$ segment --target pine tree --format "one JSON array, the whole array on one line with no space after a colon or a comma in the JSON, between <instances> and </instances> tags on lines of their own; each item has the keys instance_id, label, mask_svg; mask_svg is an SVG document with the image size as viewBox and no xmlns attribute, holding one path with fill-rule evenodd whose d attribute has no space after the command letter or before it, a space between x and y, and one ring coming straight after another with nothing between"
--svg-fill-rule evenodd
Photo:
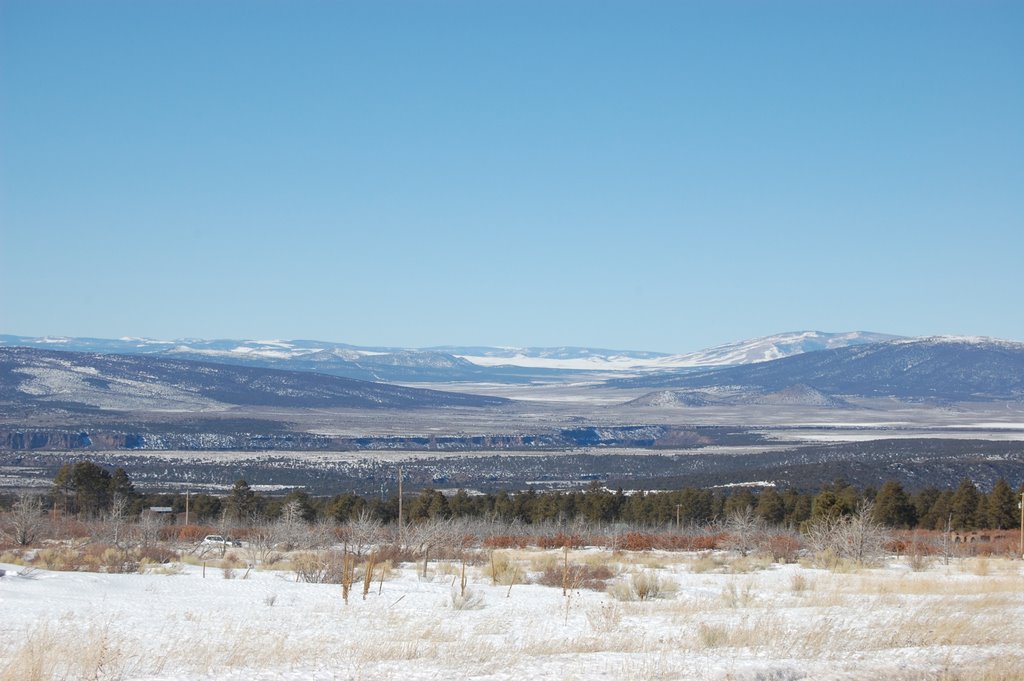
<instances>
[{"instance_id":1,"label":"pine tree","mask_svg":"<svg viewBox=\"0 0 1024 681\"><path fill-rule=\"evenodd\" d=\"M110 488L111 474L101 467L90 461L84 461L73 464L64 464L59 470L53 482L54 496L63 503L65 511L71 513L75 512L93 517L109 510L111 497Z\"/></svg>"},{"instance_id":2,"label":"pine tree","mask_svg":"<svg viewBox=\"0 0 1024 681\"><path fill-rule=\"evenodd\" d=\"M1019 520L1017 504L1017 496L1005 480L1000 478L995 484L992 490L987 497L986 511L987 527L993 529L1007 529L1019 527Z\"/></svg>"},{"instance_id":3,"label":"pine tree","mask_svg":"<svg viewBox=\"0 0 1024 681\"><path fill-rule=\"evenodd\" d=\"M941 530L945 530L952 514L952 507L954 494L952 490L947 489L940 492L927 512L921 519L919 526L924 529Z\"/></svg>"},{"instance_id":4,"label":"pine tree","mask_svg":"<svg viewBox=\"0 0 1024 681\"><path fill-rule=\"evenodd\" d=\"M890 527L908 529L914 526L916 522L915 510L903 488L899 482L890 480L885 483L875 496L872 514L872 521Z\"/></svg>"},{"instance_id":5,"label":"pine tree","mask_svg":"<svg viewBox=\"0 0 1024 681\"><path fill-rule=\"evenodd\" d=\"M255 493L244 479L239 479L235 483L225 502L225 511L229 519L241 523L250 520L258 508L258 501Z\"/></svg>"},{"instance_id":6,"label":"pine tree","mask_svg":"<svg viewBox=\"0 0 1024 681\"><path fill-rule=\"evenodd\" d=\"M953 528L957 530L970 530L977 528L977 516L980 499L980 494L971 479L965 478L954 493L951 506Z\"/></svg>"},{"instance_id":7,"label":"pine tree","mask_svg":"<svg viewBox=\"0 0 1024 681\"><path fill-rule=\"evenodd\" d=\"M913 495L912 501L915 511L915 515L918 521L918 526L926 529L930 529L929 520L933 506L937 501L940 495L940 491L932 485L921 490Z\"/></svg>"},{"instance_id":8,"label":"pine tree","mask_svg":"<svg viewBox=\"0 0 1024 681\"><path fill-rule=\"evenodd\" d=\"M778 525L782 523L785 517L786 510L782 496L772 487L768 487L761 492L758 499L756 510L756 514L766 523L773 525Z\"/></svg>"}]
</instances>

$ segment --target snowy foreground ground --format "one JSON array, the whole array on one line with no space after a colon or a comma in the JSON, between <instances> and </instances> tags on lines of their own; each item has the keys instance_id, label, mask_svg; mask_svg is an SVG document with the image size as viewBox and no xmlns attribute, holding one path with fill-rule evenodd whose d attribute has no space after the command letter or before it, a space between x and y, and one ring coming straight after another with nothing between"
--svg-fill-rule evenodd
<instances>
[{"instance_id":1,"label":"snowy foreground ground","mask_svg":"<svg viewBox=\"0 0 1024 681\"><path fill-rule=\"evenodd\" d=\"M235 569L230 580L217 568L187 565L164 574L110 574L46 571L2 563L0 582L0 679L428 679L718 679L782 681L790 679L1024 679L1024 572L1021 561L975 558L935 564L916 572L895 559L885 568L840 573L789 564L740 573L723 565L708 570L708 556L676 553L613 554L602 551L573 552L572 559L612 565L622 587L638 577L657 580L662 596L647 600L628 600L628 589L605 592L577 589L564 596L561 587L517 583L514 574L559 564L561 552L505 552L514 577L494 586L487 564L466 568L467 593L460 595L461 566L451 563L431 563L426 579L411 564L395 569L363 599L360 581L345 605L338 585L299 583L292 571Z\"/></svg>"}]
</instances>

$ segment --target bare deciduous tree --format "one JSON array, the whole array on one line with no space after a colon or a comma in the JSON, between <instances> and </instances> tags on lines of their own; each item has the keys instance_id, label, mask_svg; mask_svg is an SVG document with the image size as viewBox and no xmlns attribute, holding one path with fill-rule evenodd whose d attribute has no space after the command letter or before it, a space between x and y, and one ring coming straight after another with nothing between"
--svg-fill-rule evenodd
<instances>
[{"instance_id":1,"label":"bare deciduous tree","mask_svg":"<svg viewBox=\"0 0 1024 681\"><path fill-rule=\"evenodd\" d=\"M363 509L356 518L349 521L344 528L344 537L349 548L357 558L365 552L371 551L382 539L382 524L380 520L375 518L367 511Z\"/></svg>"},{"instance_id":2,"label":"bare deciduous tree","mask_svg":"<svg viewBox=\"0 0 1024 681\"><path fill-rule=\"evenodd\" d=\"M128 513L129 501L127 497L119 493L115 493L112 498L110 511L108 521L108 530L110 534L113 545L120 547L123 536L124 528L128 518Z\"/></svg>"},{"instance_id":3,"label":"bare deciduous tree","mask_svg":"<svg viewBox=\"0 0 1024 681\"><path fill-rule=\"evenodd\" d=\"M10 515L11 534L14 542L22 546L31 545L39 536L47 523L42 510L42 500L40 496L22 492L18 496L13 505Z\"/></svg>"},{"instance_id":4,"label":"bare deciduous tree","mask_svg":"<svg viewBox=\"0 0 1024 681\"><path fill-rule=\"evenodd\" d=\"M299 548L309 548L311 538L308 525L302 515L302 506L299 501L293 499L283 506L280 517L276 524L275 533L277 541L286 550L293 550Z\"/></svg>"},{"instance_id":5,"label":"bare deciduous tree","mask_svg":"<svg viewBox=\"0 0 1024 681\"><path fill-rule=\"evenodd\" d=\"M143 547L147 547L155 543L159 540L160 527L164 524L156 514L148 512L141 515L138 525L140 539Z\"/></svg>"},{"instance_id":6,"label":"bare deciduous tree","mask_svg":"<svg viewBox=\"0 0 1024 681\"><path fill-rule=\"evenodd\" d=\"M737 509L730 513L725 523L725 528L728 534L725 544L727 548L738 551L741 555L745 556L756 549L763 539L764 531L764 520L755 514L750 505L741 510Z\"/></svg>"},{"instance_id":7,"label":"bare deciduous tree","mask_svg":"<svg viewBox=\"0 0 1024 681\"><path fill-rule=\"evenodd\" d=\"M244 544L245 551L249 558L250 565L273 563L278 558L277 547L279 542L276 524L263 522L254 525L249 531Z\"/></svg>"}]
</instances>

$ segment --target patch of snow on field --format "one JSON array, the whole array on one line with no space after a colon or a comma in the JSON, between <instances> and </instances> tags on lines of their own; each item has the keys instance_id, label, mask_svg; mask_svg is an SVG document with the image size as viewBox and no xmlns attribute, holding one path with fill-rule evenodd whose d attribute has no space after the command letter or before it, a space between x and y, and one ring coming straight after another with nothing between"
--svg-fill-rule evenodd
<instances>
[{"instance_id":1,"label":"patch of snow on field","mask_svg":"<svg viewBox=\"0 0 1024 681\"><path fill-rule=\"evenodd\" d=\"M57 573L1 564L0 590L5 632L0 642L0 677L23 678L18 672L37 668L52 678L125 678L167 681L190 679L503 679L829 679L850 681L885 678L922 679L946 669L971 668L998 658L1024 667L1019 641L1024 640L1024 605L1015 589L1024 585L1018 561L1001 574L980 576L942 567L915 574L901 566L844 575L788 564L749 574L693 573L688 562L698 557L649 552L622 566L621 582L637 572L656 573L670 589L658 600L620 602L607 593L574 589L566 599L561 588L521 583L493 586L485 568L467 568L468 587L480 602L468 609L453 608L459 566L433 563L426 579L408 564L372 588L364 601L358 581L346 606L337 585L299 583L292 572L236 569L231 580L218 567L186 566L180 574ZM626 557L590 551L573 559L603 562L614 567Z\"/></svg>"}]
</instances>

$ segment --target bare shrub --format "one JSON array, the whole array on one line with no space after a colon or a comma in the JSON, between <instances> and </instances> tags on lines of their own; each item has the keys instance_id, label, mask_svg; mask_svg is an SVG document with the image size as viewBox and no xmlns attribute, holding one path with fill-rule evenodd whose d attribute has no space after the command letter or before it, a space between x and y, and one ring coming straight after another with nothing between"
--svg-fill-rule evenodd
<instances>
[{"instance_id":1,"label":"bare shrub","mask_svg":"<svg viewBox=\"0 0 1024 681\"><path fill-rule=\"evenodd\" d=\"M666 597L676 592L677 585L673 582L660 576L657 572L650 570L634 572L626 580L617 580L608 587L608 593L617 600L624 601L643 601Z\"/></svg>"},{"instance_id":2,"label":"bare shrub","mask_svg":"<svg viewBox=\"0 0 1024 681\"><path fill-rule=\"evenodd\" d=\"M748 506L742 510L734 510L728 517L725 524L726 532L725 548L738 551L743 557L757 549L762 540L764 533L764 521L754 513L752 508Z\"/></svg>"},{"instance_id":3,"label":"bare shrub","mask_svg":"<svg viewBox=\"0 0 1024 681\"><path fill-rule=\"evenodd\" d=\"M245 539L243 547L249 559L249 563L253 565L262 565L271 564L279 560L278 547L279 534L277 525L272 523L260 523L248 529L245 533Z\"/></svg>"},{"instance_id":4,"label":"bare shrub","mask_svg":"<svg viewBox=\"0 0 1024 681\"><path fill-rule=\"evenodd\" d=\"M10 529L9 534L16 545L27 546L34 543L40 536L46 525L46 519L42 507L42 500L41 496L20 492L17 497L8 516Z\"/></svg>"},{"instance_id":5,"label":"bare shrub","mask_svg":"<svg viewBox=\"0 0 1024 681\"><path fill-rule=\"evenodd\" d=\"M491 551L489 554L489 561L487 570L493 585L511 586L515 583L520 571L519 565L514 561L505 552Z\"/></svg>"},{"instance_id":6,"label":"bare shrub","mask_svg":"<svg viewBox=\"0 0 1024 681\"><path fill-rule=\"evenodd\" d=\"M302 505L296 498L283 505L280 517L276 523L273 531L275 544L282 550L289 551L301 548L306 549L311 548L312 542L312 534L309 526L302 515Z\"/></svg>"},{"instance_id":7,"label":"bare shrub","mask_svg":"<svg viewBox=\"0 0 1024 681\"><path fill-rule=\"evenodd\" d=\"M339 551L323 551L321 552L304 552L296 554L291 561L293 570L297 581L312 583L341 584L345 565L344 554Z\"/></svg>"},{"instance_id":8,"label":"bare shrub","mask_svg":"<svg viewBox=\"0 0 1024 681\"><path fill-rule=\"evenodd\" d=\"M562 588L566 590L579 588L597 591L605 591L608 581L615 576L608 566L570 563L567 570L563 565L550 565L533 581L542 585Z\"/></svg>"},{"instance_id":9,"label":"bare shrub","mask_svg":"<svg viewBox=\"0 0 1024 681\"><path fill-rule=\"evenodd\" d=\"M890 535L885 528L872 520L872 504L863 502L852 515L822 518L811 525L807 533L807 539L819 563L833 570L847 562L855 566L876 565L885 554L885 547Z\"/></svg>"},{"instance_id":10,"label":"bare shrub","mask_svg":"<svg viewBox=\"0 0 1024 681\"><path fill-rule=\"evenodd\" d=\"M47 570L62 571L73 571L82 569L85 563L83 553L69 546L47 547L39 551L32 562L35 565L40 565Z\"/></svg>"},{"instance_id":11,"label":"bare shrub","mask_svg":"<svg viewBox=\"0 0 1024 681\"><path fill-rule=\"evenodd\" d=\"M763 536L758 548L759 552L771 557L773 561L780 563L795 563L803 549L803 543L799 535L788 533L777 533Z\"/></svg>"},{"instance_id":12,"label":"bare shrub","mask_svg":"<svg viewBox=\"0 0 1024 681\"><path fill-rule=\"evenodd\" d=\"M770 558L766 556L761 556L747 555L732 559L727 561L726 564L730 572L739 574L753 572L755 571L769 569L773 564Z\"/></svg>"},{"instance_id":13,"label":"bare shrub","mask_svg":"<svg viewBox=\"0 0 1024 681\"><path fill-rule=\"evenodd\" d=\"M921 572L927 570L933 562L933 557L927 553L912 551L907 554L907 562L912 571L917 572Z\"/></svg>"},{"instance_id":14,"label":"bare shrub","mask_svg":"<svg viewBox=\"0 0 1024 681\"><path fill-rule=\"evenodd\" d=\"M689 563L690 571L694 573L703 573L719 571L725 571L727 562L724 556L716 554L711 551L706 551L700 553L696 558Z\"/></svg>"},{"instance_id":15,"label":"bare shrub","mask_svg":"<svg viewBox=\"0 0 1024 681\"><path fill-rule=\"evenodd\" d=\"M178 559L178 555L175 551L159 546L144 546L138 549L138 554L139 560L145 560L151 563L158 563L165 564Z\"/></svg>"},{"instance_id":16,"label":"bare shrub","mask_svg":"<svg viewBox=\"0 0 1024 681\"><path fill-rule=\"evenodd\" d=\"M339 530L339 536L356 556L360 556L376 547L383 539L382 525L381 521L374 517L367 511L363 509L357 517L344 524Z\"/></svg>"}]
</instances>

